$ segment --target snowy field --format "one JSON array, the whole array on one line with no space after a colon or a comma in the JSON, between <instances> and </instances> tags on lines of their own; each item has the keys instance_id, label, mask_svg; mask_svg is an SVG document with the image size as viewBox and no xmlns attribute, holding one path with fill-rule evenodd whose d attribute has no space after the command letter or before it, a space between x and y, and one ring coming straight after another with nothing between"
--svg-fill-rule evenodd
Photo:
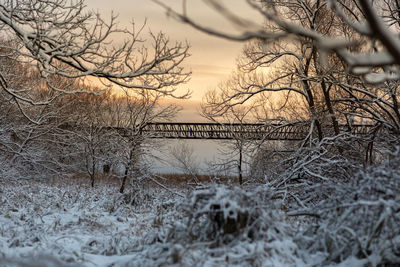
<instances>
[{"instance_id":1,"label":"snowy field","mask_svg":"<svg viewBox=\"0 0 400 267\"><path fill-rule=\"evenodd\" d=\"M0 186L0 266L269 266L353 266L378 265L386 251L384 247L387 242L387 237L383 235L383 240L376 243L377 251L371 244L372 253L364 257L359 257L348 248L361 246L364 241L360 231L358 245L354 241L345 242L334 221L329 225L320 220L320 229L310 234L306 227L311 226L316 229L315 220L306 220L290 217L282 210L281 202L275 201L272 191L264 186L254 186L243 189L234 186L218 185L208 185L195 189L173 187L169 190L148 182L123 195L118 192L118 184L103 181L94 188L89 187L87 181L72 179L61 181L9 180L1 179ZM360 229L355 223L361 219L360 215L347 220L342 216L340 223L354 233ZM380 225L382 233L388 230ZM356 230L351 230L352 226L357 226ZM329 233L336 238L331 240ZM341 248L338 244L344 244Z\"/></svg>"},{"instance_id":2,"label":"snowy field","mask_svg":"<svg viewBox=\"0 0 400 267\"><path fill-rule=\"evenodd\" d=\"M3 256L3 262L0 266L17 265L25 263L29 266L43 266L49 260L48 266L59 265L60 261L66 264L90 266L111 266L116 263L120 264L132 262L138 252L143 251L144 244L151 242L161 225L174 218L173 205L176 197L167 191L154 188L143 189L136 195L134 200L129 198L135 195L135 191L125 195L119 194L117 185L103 183L93 189L80 182L67 181L54 183L48 182L20 181L1 181L0 194L0 263ZM132 201L139 203L131 205Z\"/></svg>"}]
</instances>

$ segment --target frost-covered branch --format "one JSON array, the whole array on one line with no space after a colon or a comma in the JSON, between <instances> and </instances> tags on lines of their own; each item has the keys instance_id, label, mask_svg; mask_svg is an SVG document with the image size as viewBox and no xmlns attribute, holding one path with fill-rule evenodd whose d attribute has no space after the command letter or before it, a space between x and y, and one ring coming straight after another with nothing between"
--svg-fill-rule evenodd
<instances>
[{"instance_id":1,"label":"frost-covered branch","mask_svg":"<svg viewBox=\"0 0 400 267\"><path fill-rule=\"evenodd\" d=\"M395 31L391 25L399 21L396 15L394 4L390 1L379 2L366 0L360 1L351 0L347 1L337 1L331 0L311 2L307 1L290 1L286 2L270 0L257 1L253 0L246 0L247 4L263 18L267 26L256 24L252 18L245 18L228 5L224 5L215 0L204 0L224 18L238 29L244 29L228 32L216 27L205 26L203 22L195 20L184 10L180 11L174 10L159 1L155 1L165 8L170 15L183 22L203 32L223 38L242 42L256 39L268 44L283 40L298 40L305 39L312 40L321 51L334 53L340 56L348 65L350 69L362 66L369 67L366 77L369 82L376 83L387 80L397 79L399 75L400 53L400 42ZM309 26L318 22L322 13L327 15L332 14L331 19L343 23L349 29L370 42L378 41L382 44L377 51L371 51L355 52L356 48L365 43L337 31L326 32L321 28ZM383 66L394 67L389 70L381 71L379 75L375 74L370 75L374 68ZM301 8L301 13L290 13Z\"/></svg>"},{"instance_id":2,"label":"frost-covered branch","mask_svg":"<svg viewBox=\"0 0 400 267\"><path fill-rule=\"evenodd\" d=\"M9 57L12 52L13 59L31 66L39 70L40 77L45 80L49 87L60 92L67 92L69 88L59 88L51 82L49 77L56 75L75 79L79 78L94 77L109 85L118 85L126 88L151 90L177 97L186 97L185 93L181 95L174 94L176 86L189 78L190 73L183 70L181 63L188 55L188 45L183 43L172 43L163 33L155 34L151 33L148 40L142 39L141 34L143 27L136 32L134 24L131 29L118 27L117 16L113 14L107 22L97 13L86 10L84 0L69 1L63 0L50 1L44 0L35 1L31 0L7 0L0 3L0 27L3 33L2 38L15 40L18 46L3 45L3 49L8 48L8 54L1 53L1 57ZM25 97L15 88L8 86L2 81L2 88L22 101L33 102ZM74 92L82 91L78 89Z\"/></svg>"}]
</instances>

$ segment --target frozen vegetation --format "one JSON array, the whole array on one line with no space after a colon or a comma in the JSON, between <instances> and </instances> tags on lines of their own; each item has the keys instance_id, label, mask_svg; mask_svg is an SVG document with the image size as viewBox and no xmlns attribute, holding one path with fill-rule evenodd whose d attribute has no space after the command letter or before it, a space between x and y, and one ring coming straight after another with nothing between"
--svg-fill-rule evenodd
<instances>
[{"instance_id":1,"label":"frozen vegetation","mask_svg":"<svg viewBox=\"0 0 400 267\"><path fill-rule=\"evenodd\" d=\"M72 179L55 181L7 180L1 180L1 227L0 240L1 261L7 265L23 266L38 262L36 266L52 266L53 262L61 262L65 264L94 266L109 266L113 263L134 265L138 254L145 253L149 244L154 242L155 234L159 232L162 226L170 224L178 214L174 211L176 196L158 188L148 188L122 195L118 191L118 186L112 183L104 182L94 188L90 187L87 182ZM139 260L136 265L141 265Z\"/></svg>"},{"instance_id":2,"label":"frozen vegetation","mask_svg":"<svg viewBox=\"0 0 400 267\"><path fill-rule=\"evenodd\" d=\"M263 17L264 25L257 25L215 0L205 1L238 30L234 33L224 32L215 25L211 29L190 17L184 3L182 12L172 10L160 1L170 16L206 33L232 40L247 42L234 73L230 79L205 95L201 115L216 123L256 123L273 126L272 132L281 131L285 125L304 125L304 140L269 140L265 131L262 140L246 140L241 131L236 131L233 145L224 145L229 160L216 167L237 169L238 183L227 177L219 183L199 179L190 149L182 147L173 154L188 175L180 183L149 174L144 161L151 148L159 149L161 145L142 130L148 122L172 120L180 107L160 105L165 96L185 99L188 94L176 92L177 86L187 82L191 73L180 64L189 56L189 43L173 42L163 33L149 35L147 40L141 34L144 28L120 27L114 14L107 21L94 11L86 10L85 0L5 0L0 2L0 142L0 266L300 266L400 266L400 40L400 8L398 0L379 1L331 0L325 1L293 0L248 0L247 4ZM114 174L114 179L98 179L103 173ZM242 166L250 164L250 175L244 174ZM117 34L122 42L119 47L112 42ZM111 88L122 88L123 94L115 94ZM366 126L363 132L357 132L359 125ZM243 155L251 147L251 156Z\"/></svg>"},{"instance_id":3,"label":"frozen vegetation","mask_svg":"<svg viewBox=\"0 0 400 267\"><path fill-rule=\"evenodd\" d=\"M357 177L349 181L319 182L308 186L306 191L296 187L276 188L272 185L249 185L242 187L210 183L195 187L173 186L169 189L157 187L149 181L137 184L124 194L118 193L118 183L103 180L94 188L90 187L87 180L75 179L36 180L2 179L0 190L0 263L4 266L207 266L394 266L400 263L400 170L398 164L399 156L395 156L379 167L358 172ZM314 198L306 206L304 198Z\"/></svg>"}]
</instances>

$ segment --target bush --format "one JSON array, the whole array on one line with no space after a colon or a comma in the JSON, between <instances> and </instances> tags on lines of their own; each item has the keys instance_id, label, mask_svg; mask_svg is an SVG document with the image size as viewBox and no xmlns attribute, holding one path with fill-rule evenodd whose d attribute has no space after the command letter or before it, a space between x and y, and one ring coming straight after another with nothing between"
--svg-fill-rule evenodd
<instances>
[{"instance_id":1,"label":"bush","mask_svg":"<svg viewBox=\"0 0 400 267\"><path fill-rule=\"evenodd\" d=\"M157 262L163 262L167 264L178 263L185 265L201 265L220 266L221 264L258 265L274 266L278 263L287 266L295 266L304 263L299 255L297 246L293 241L291 229L285 220L277 202L273 200L273 193L266 187L259 186L245 189L237 187L231 187L220 185L212 185L212 186L195 190L185 199L180 204L179 219L167 228L164 224L164 231L156 237L156 242L152 243L146 255L158 255Z\"/></svg>"},{"instance_id":2,"label":"bush","mask_svg":"<svg viewBox=\"0 0 400 267\"><path fill-rule=\"evenodd\" d=\"M342 262L351 258L364 259L370 264L395 265L400 263L400 179L399 154L385 164L369 168L360 172L351 181L340 183L323 183L312 188L320 194L325 194L326 198L313 205L297 213L314 214L316 218L298 238L299 246L306 248L311 255L321 253L325 256L322 265Z\"/></svg>"}]
</instances>

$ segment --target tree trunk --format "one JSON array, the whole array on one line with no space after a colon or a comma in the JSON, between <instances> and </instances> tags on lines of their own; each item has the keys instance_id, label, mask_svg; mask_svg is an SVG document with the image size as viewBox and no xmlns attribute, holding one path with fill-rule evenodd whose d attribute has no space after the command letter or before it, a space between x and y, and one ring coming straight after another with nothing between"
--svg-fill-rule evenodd
<instances>
[{"instance_id":1,"label":"tree trunk","mask_svg":"<svg viewBox=\"0 0 400 267\"><path fill-rule=\"evenodd\" d=\"M243 183L242 168L242 160L243 162L242 157L243 159L242 153L242 149L240 149L239 152L239 162L238 166L239 180L239 184L242 185Z\"/></svg>"},{"instance_id":2,"label":"tree trunk","mask_svg":"<svg viewBox=\"0 0 400 267\"><path fill-rule=\"evenodd\" d=\"M324 96L326 106L327 106L329 114L331 118L333 127L334 129L335 135L339 135L340 133L339 124L337 120L333 109L332 102L330 98L329 89L331 88L327 88L326 84L324 80L322 80L321 84Z\"/></svg>"},{"instance_id":3,"label":"tree trunk","mask_svg":"<svg viewBox=\"0 0 400 267\"><path fill-rule=\"evenodd\" d=\"M92 158L92 165L91 169L92 167L91 174L91 187L94 187L94 183L96 170L96 160L94 154L95 156L95 150L93 144L92 147L92 156L91 154Z\"/></svg>"},{"instance_id":4,"label":"tree trunk","mask_svg":"<svg viewBox=\"0 0 400 267\"><path fill-rule=\"evenodd\" d=\"M308 73L312 58L316 48L314 46L313 49L309 56L307 57L306 62L302 71L302 73L298 68L297 71L301 79L301 82L303 86L303 88L307 96L307 101L311 113L312 119L315 123L316 128L317 128L318 135L318 139L320 142L323 138L323 134L321 124L319 120L317 118L315 107L314 97L312 91L308 82L304 77L308 77Z\"/></svg>"},{"instance_id":5,"label":"tree trunk","mask_svg":"<svg viewBox=\"0 0 400 267\"><path fill-rule=\"evenodd\" d=\"M129 171L129 165L127 166L126 167L124 175L121 186L119 191L121 194L124 193L125 186Z\"/></svg>"},{"instance_id":6,"label":"tree trunk","mask_svg":"<svg viewBox=\"0 0 400 267\"><path fill-rule=\"evenodd\" d=\"M125 170L124 176L122 182L120 189L120 193L123 193L125 188L126 183L129 173L131 164L132 164L133 157L134 153L133 154L133 149L131 149L129 153L129 160Z\"/></svg>"}]
</instances>

